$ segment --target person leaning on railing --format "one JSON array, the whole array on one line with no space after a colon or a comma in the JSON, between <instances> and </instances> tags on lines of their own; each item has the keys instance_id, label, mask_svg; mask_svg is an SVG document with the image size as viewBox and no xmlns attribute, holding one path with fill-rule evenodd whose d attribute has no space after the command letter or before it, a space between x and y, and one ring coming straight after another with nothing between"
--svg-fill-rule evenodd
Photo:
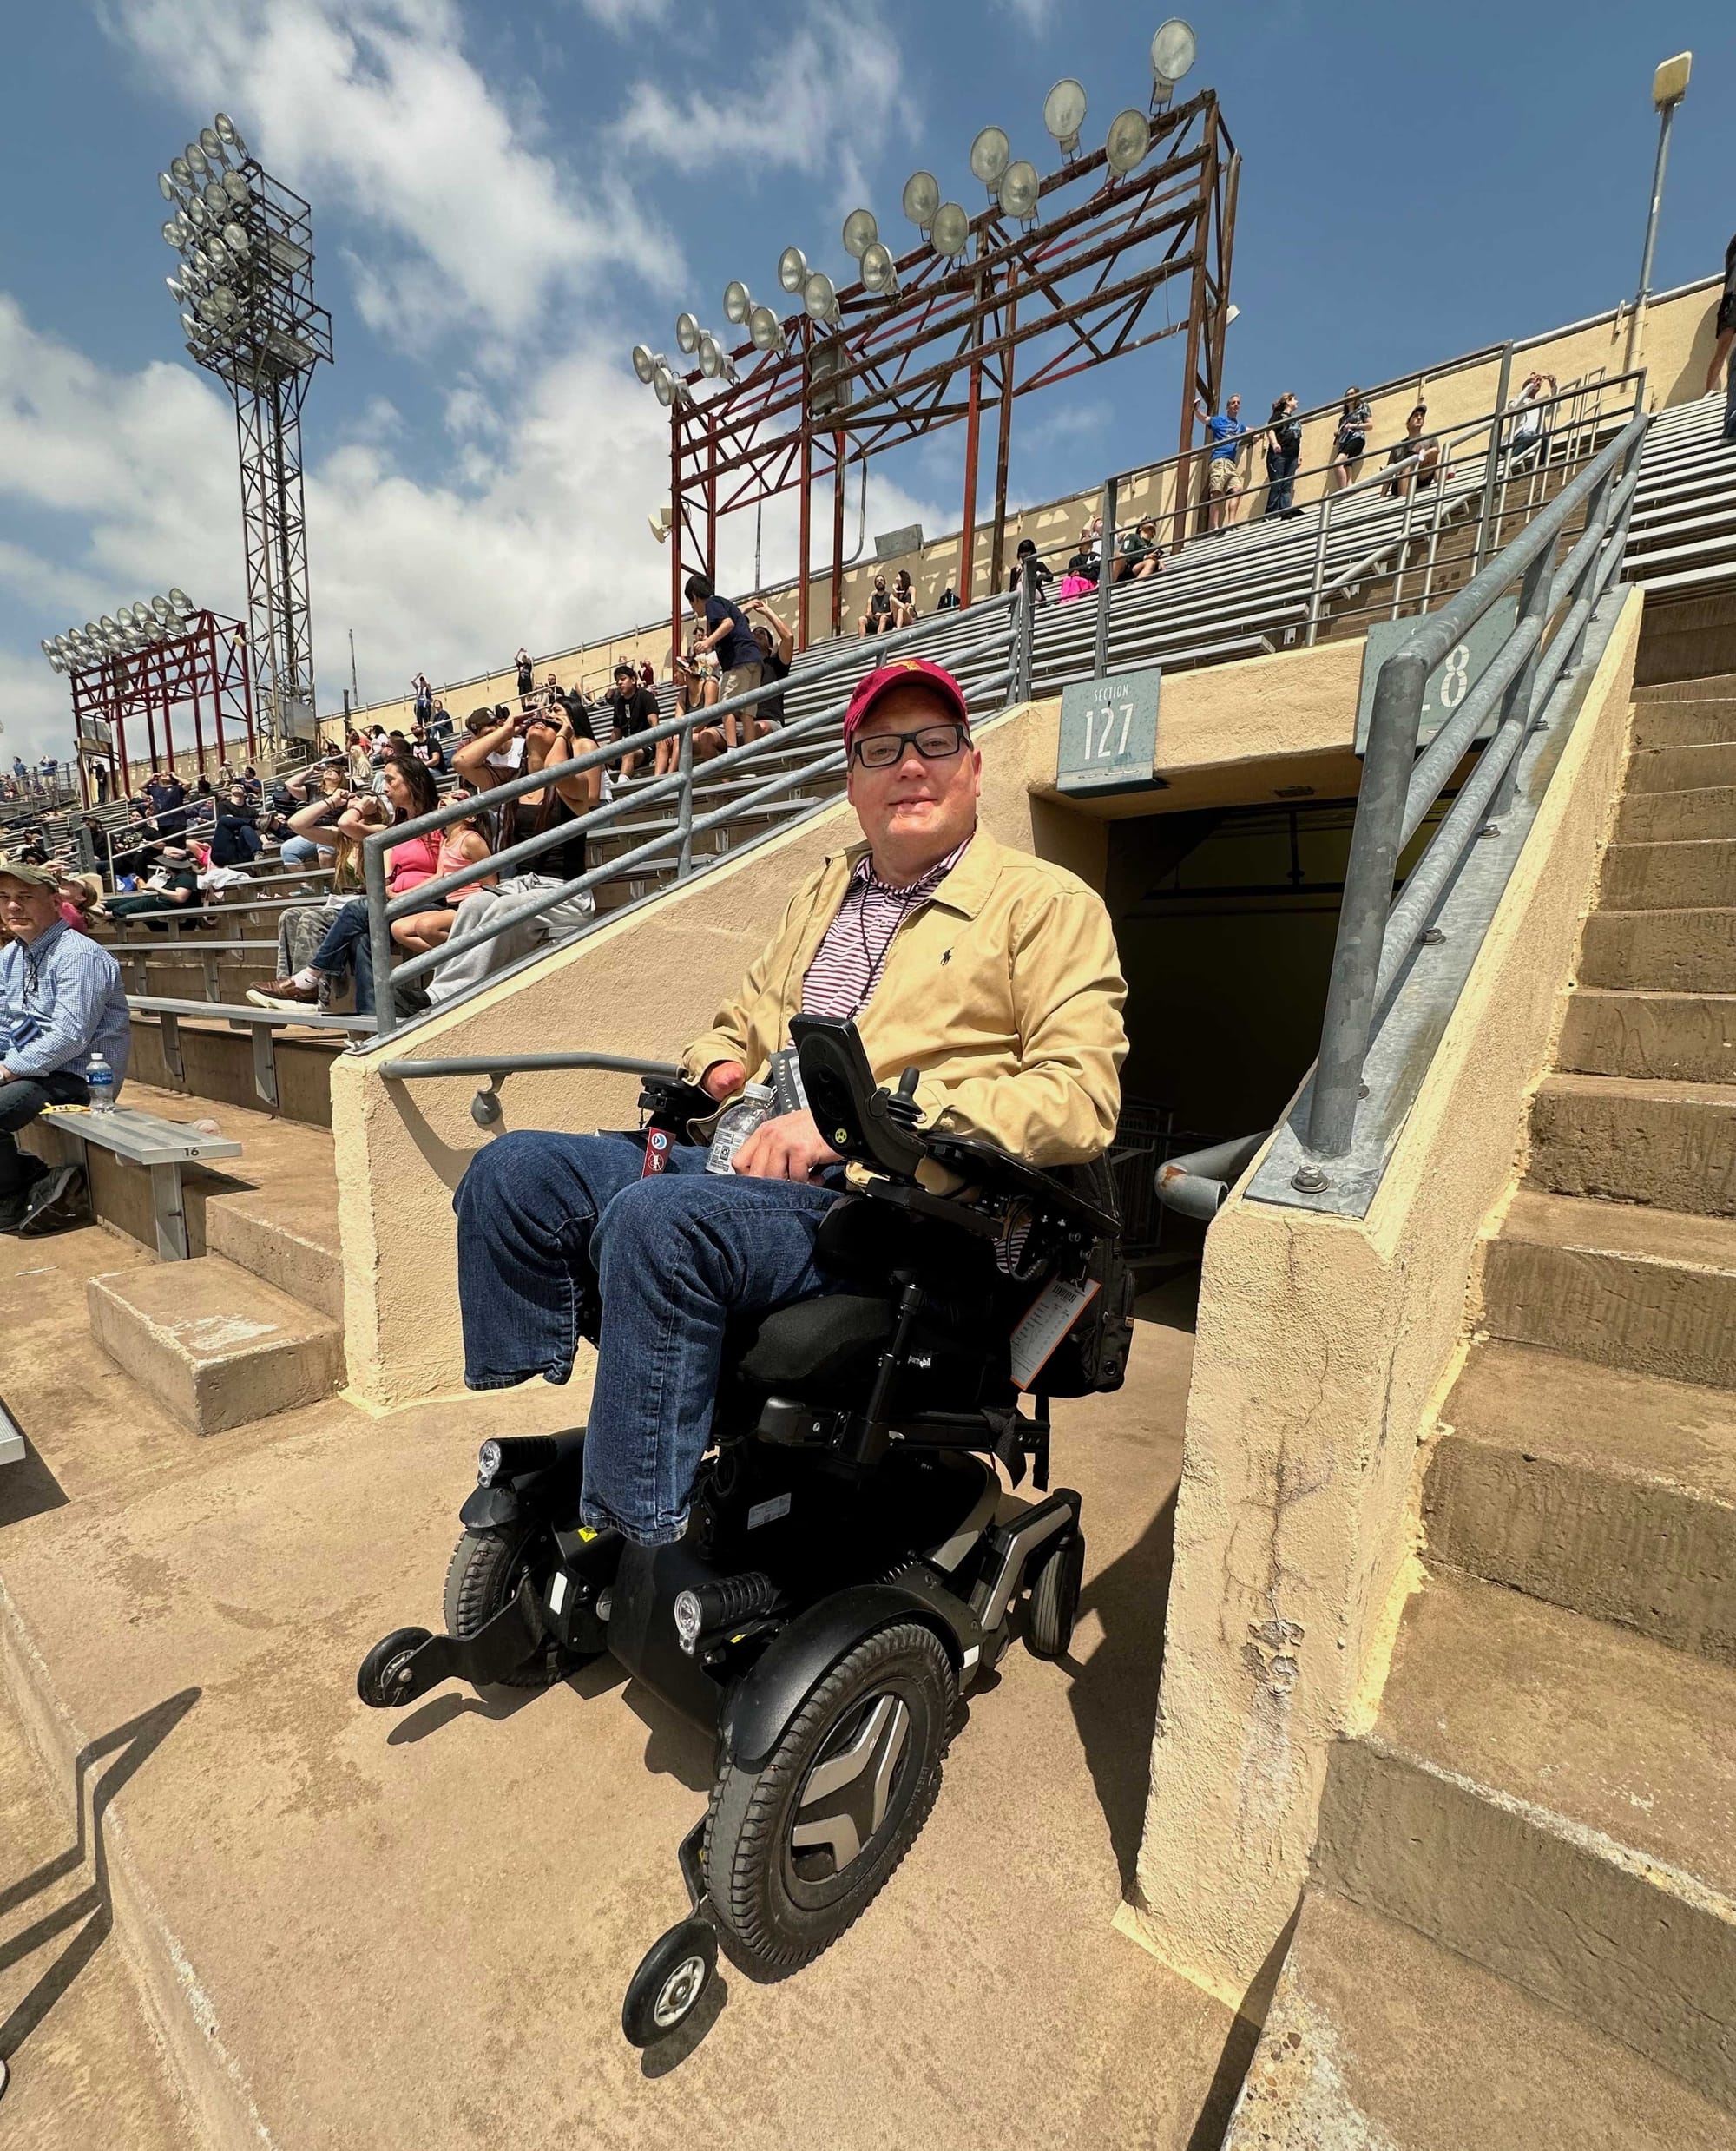
<instances>
[{"instance_id":1,"label":"person leaning on railing","mask_svg":"<svg viewBox=\"0 0 1736 2151\"><path fill-rule=\"evenodd\" d=\"M586 873L586 839L583 829L534 855L533 865L460 896L448 937L460 939L489 927L493 937L460 951L430 975L425 990L430 1004L440 1005L546 941L563 939L595 917L595 899L589 890L567 898L532 918L521 916L529 902ZM471 736L457 752L454 761L461 778L485 786L575 758L596 744L589 720L561 711L559 719L542 712ZM496 847L501 852L531 837L575 823L605 796L602 772L595 769L565 777L503 805ZM515 759L506 740L516 732L520 754Z\"/></svg>"},{"instance_id":2,"label":"person leaning on railing","mask_svg":"<svg viewBox=\"0 0 1736 2151\"><path fill-rule=\"evenodd\" d=\"M858 685L844 719L849 797L866 839L827 858L796 891L772 940L681 1061L681 1074L721 1105L790 1049L791 1018L800 1011L854 1020L878 1081L917 1069L917 1103L929 1128L983 1139L1037 1166L1088 1161L1104 1153L1117 1127L1125 991L1108 914L1099 895L1064 868L1003 846L976 821L982 766L959 682L937 664L907 658L874 670ZM644 1143L630 1136L524 1132L498 1135L474 1156L455 1196L466 1385L480 1391L571 1377L584 1298L601 1301L598 1356L585 1446L582 1522L654 1546L683 1535L694 1475L707 1444L727 1320L844 1288L815 1261L816 1236L842 1180L842 1161L806 1109L763 1120L722 1174L707 1173L703 1147L676 1146L664 1171L643 1177Z\"/></svg>"},{"instance_id":3,"label":"person leaning on railing","mask_svg":"<svg viewBox=\"0 0 1736 2151\"><path fill-rule=\"evenodd\" d=\"M442 833L436 865L436 878L443 878L464 867L479 865L490 856L492 819L486 809L478 808L465 818L446 826ZM457 915L466 891L450 891L435 908L393 921L391 931L394 944L411 955L422 954L444 944L454 930ZM489 890L498 878L490 873L473 885L478 890ZM473 787L460 786L453 799L477 797Z\"/></svg>"}]
</instances>

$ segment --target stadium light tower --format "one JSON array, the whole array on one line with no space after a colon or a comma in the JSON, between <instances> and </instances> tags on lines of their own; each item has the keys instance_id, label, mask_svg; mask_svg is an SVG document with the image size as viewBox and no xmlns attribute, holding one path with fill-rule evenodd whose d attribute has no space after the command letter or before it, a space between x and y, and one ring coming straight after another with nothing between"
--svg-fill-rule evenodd
<instances>
[{"instance_id":1,"label":"stadium light tower","mask_svg":"<svg viewBox=\"0 0 1736 2151\"><path fill-rule=\"evenodd\" d=\"M226 383L235 405L240 468L253 676L260 720L279 738L312 735L315 711L300 437L301 409L314 366L332 358L330 315L313 300L311 212L308 203L262 170L228 116L220 113L159 175L160 190L174 212L161 230L181 260L179 272L168 279L192 358Z\"/></svg>"},{"instance_id":2,"label":"stadium light tower","mask_svg":"<svg viewBox=\"0 0 1736 2151\"><path fill-rule=\"evenodd\" d=\"M1691 74L1692 53L1688 50L1667 60L1654 70L1652 101L1660 116L1660 128L1638 289L1630 320L1625 362L1628 370L1634 368L1641 342L1644 317L1649 297L1654 248L1671 133L1675 110L1686 95Z\"/></svg>"}]
</instances>

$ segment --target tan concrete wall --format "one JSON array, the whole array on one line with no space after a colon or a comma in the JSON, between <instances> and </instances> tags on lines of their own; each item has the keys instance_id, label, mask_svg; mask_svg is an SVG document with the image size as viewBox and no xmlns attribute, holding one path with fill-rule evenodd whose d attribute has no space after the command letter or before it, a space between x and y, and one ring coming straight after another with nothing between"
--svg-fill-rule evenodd
<instances>
[{"instance_id":1,"label":"tan concrete wall","mask_svg":"<svg viewBox=\"0 0 1736 2151\"><path fill-rule=\"evenodd\" d=\"M1365 1220L1341 1220L1232 1198L1208 1234L1189 1405L1151 1791L1132 1914L1143 1939L1174 1967L1239 2006L1294 1910L1312 1842L1329 1740L1355 1721L1358 1688L1380 1658L1414 1541L1410 1490L1418 1442L1464 1332L1467 1279L1479 1230L1514 1181L1529 1092L1547 1062L1621 766L1641 600L1630 593L1522 854Z\"/></svg>"},{"instance_id":2,"label":"tan concrete wall","mask_svg":"<svg viewBox=\"0 0 1736 2151\"><path fill-rule=\"evenodd\" d=\"M1712 278L1663 295L1648 309L1640 358L1649 368L1648 402L1655 410L1702 395L1721 280ZM1369 395L1372 417L1366 475L1381 451L1397 438L1419 387L1429 401L1430 430L1448 431L1492 409L1501 366L1498 352L1455 358ZM1621 308L1545 336L1515 354L1512 389L1533 365L1564 383L1601 369L1609 376L1624 370L1628 313ZM605 689L618 657L647 658L663 676L669 635L666 623L641 627L537 659L538 682L553 668L564 684ZM1070 540L1101 503L1095 482L1073 496L1009 513L1004 549L1008 563L1025 535L1045 549ZM910 567L921 609L930 613L942 589L958 580L959 535L956 530L934 540L904 564ZM1174 508L1174 465L1165 462L1137 475L1122 493L1116 519L1122 530L1147 512L1162 517ZM458 721L477 704L516 698L516 677L510 669L446 693L447 706ZM1305 422L1300 468L1305 474L1327 463L1336 424L1336 405ZM1260 429L1278 389L1305 385L1250 380L1232 367L1226 392L1240 389L1250 428ZM843 577L842 608L845 634L852 634L880 563L869 558ZM830 569L810 582L810 635L816 641L830 633ZM367 721L409 728L408 695L356 712ZM989 595L990 526L978 529L974 550L974 594ZM783 584L770 592L774 607L794 625L796 600L792 586ZM1305 503L1319 497L1323 478L1304 476L1296 497ZM1256 445L1246 473L1264 486L1264 456ZM327 737L341 737L342 720L326 719L320 728ZM1243 503L1240 516L1259 513L1264 497ZM1197 458L1191 484L1196 498L1202 481Z\"/></svg>"}]
</instances>

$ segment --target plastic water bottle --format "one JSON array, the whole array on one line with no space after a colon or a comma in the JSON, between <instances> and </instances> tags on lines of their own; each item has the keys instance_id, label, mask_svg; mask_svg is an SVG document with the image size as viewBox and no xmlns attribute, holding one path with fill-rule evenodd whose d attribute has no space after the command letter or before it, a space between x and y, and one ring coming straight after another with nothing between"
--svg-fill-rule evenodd
<instances>
[{"instance_id":1,"label":"plastic water bottle","mask_svg":"<svg viewBox=\"0 0 1736 2151\"><path fill-rule=\"evenodd\" d=\"M94 1112L107 1113L115 1110L115 1076L112 1068L101 1053L97 1051L91 1057L84 1075L89 1092L89 1109Z\"/></svg>"},{"instance_id":2,"label":"plastic water bottle","mask_svg":"<svg viewBox=\"0 0 1736 2151\"><path fill-rule=\"evenodd\" d=\"M774 1096L771 1086L751 1083L746 1085L740 1097L724 1112L715 1128L707 1160L706 1171L717 1174L733 1174L733 1158L742 1145L768 1115Z\"/></svg>"}]
</instances>

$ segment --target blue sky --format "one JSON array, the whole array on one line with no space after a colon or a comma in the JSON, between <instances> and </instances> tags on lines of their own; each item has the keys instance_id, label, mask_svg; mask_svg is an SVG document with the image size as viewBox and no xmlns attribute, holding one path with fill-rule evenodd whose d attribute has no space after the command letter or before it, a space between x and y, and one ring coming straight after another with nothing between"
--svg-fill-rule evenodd
<instances>
[{"instance_id":1,"label":"blue sky","mask_svg":"<svg viewBox=\"0 0 1736 2151\"><path fill-rule=\"evenodd\" d=\"M687 0L120 0L36 7L10 0L0 105L0 171L12 209L0 246L0 712L6 750L65 746L67 690L38 655L37 638L174 582L222 609L241 609L240 511L230 407L180 347L155 173L221 106L271 169L310 197L339 364L315 378L306 423L315 643L323 707L337 703L354 629L364 695L395 691L418 663L437 678L653 616L667 585L644 515L667 493L666 422L625 365L634 340L667 347L681 306L714 321L728 276L771 294L783 244L839 273L842 213L863 200L903 245L898 188L919 164L974 207L964 154L976 128L994 119L1046 170L1042 95L1065 72L1086 83L1088 138L1149 89L1146 47L1162 10L989 0L916 10L834 0L710 5ZM1657 60L1691 46L1695 80L1676 128L1655 278L1660 287L1712 272L1736 222L1729 120L1736 94L1736 10L1725 0L1441 10L1232 0L1194 10L1201 58L1188 87L1213 83L1244 160L1229 381L1255 405L1291 386L1307 402L1606 307L1634 289L1655 131L1647 89ZM1171 342L1022 406L1011 469L1016 496L1041 498L1174 447L1180 352ZM868 525L957 525L962 441L957 430L876 470ZM792 514L767 516L767 573L791 564Z\"/></svg>"}]
</instances>

